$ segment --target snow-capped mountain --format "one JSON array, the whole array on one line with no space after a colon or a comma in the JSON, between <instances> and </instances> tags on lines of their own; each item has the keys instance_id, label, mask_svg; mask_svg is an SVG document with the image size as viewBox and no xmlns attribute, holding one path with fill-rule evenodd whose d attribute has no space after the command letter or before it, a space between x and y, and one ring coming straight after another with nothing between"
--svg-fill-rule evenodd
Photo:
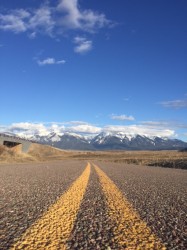
<instances>
[{"instance_id":1,"label":"snow-capped mountain","mask_svg":"<svg viewBox=\"0 0 187 250\"><path fill-rule=\"evenodd\" d=\"M173 139L157 137L150 137L142 135L130 135L123 132L112 133L110 132L103 132L93 137L84 136L74 133L70 133L58 134L53 132L45 136L35 135L29 138L40 143L46 144L63 149L86 150L145 150L160 150L164 149L168 150L177 149L181 149L187 147L187 143L177 139Z\"/></svg>"}]
</instances>

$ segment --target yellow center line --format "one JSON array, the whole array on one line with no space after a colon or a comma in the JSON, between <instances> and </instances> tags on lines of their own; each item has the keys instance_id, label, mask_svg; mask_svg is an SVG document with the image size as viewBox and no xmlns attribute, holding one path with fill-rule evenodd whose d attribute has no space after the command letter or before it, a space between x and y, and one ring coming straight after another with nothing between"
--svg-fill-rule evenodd
<instances>
[{"instance_id":1,"label":"yellow center line","mask_svg":"<svg viewBox=\"0 0 187 250\"><path fill-rule=\"evenodd\" d=\"M26 231L21 238L11 249L18 250L18 249L31 250L49 250L56 249L65 250L67 241L73 228L76 217L82 200L87 186L90 174L90 166L89 162L87 166L82 174L72 185L57 201L57 202L50 207L47 212Z\"/></svg>"},{"instance_id":2,"label":"yellow center line","mask_svg":"<svg viewBox=\"0 0 187 250\"><path fill-rule=\"evenodd\" d=\"M160 241L151 231L151 230L144 221L142 221L138 213L134 211L132 205L126 200L121 192L110 178L97 166L93 164L99 177L102 188L106 196L109 213L115 225L114 229L114 237L118 244L120 249L139 250L165 250L166 248Z\"/></svg>"}]
</instances>

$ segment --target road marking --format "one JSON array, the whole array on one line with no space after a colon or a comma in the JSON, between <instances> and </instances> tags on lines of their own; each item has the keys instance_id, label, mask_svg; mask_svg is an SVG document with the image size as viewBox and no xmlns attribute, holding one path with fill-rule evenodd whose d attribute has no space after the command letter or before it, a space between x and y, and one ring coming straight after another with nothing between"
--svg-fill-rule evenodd
<instances>
[{"instance_id":1,"label":"road marking","mask_svg":"<svg viewBox=\"0 0 187 250\"><path fill-rule=\"evenodd\" d=\"M114 222L115 227L114 228L114 236L119 245L120 249L137 250L152 250L150 249L159 250L165 250L166 248L160 241L151 231L151 230L144 221L141 220L139 215L133 209L132 205L126 200L121 192L110 178L97 166L93 164L99 177L103 190L106 196L107 202L108 207L111 218Z\"/></svg>"},{"instance_id":2,"label":"road marking","mask_svg":"<svg viewBox=\"0 0 187 250\"><path fill-rule=\"evenodd\" d=\"M67 241L73 228L76 217L87 186L90 174L90 165L89 162L87 166L82 174L72 185L59 199L56 203L52 205L44 215L29 228L21 238L11 249L18 250L18 249L31 250L50 250L54 249L65 250Z\"/></svg>"}]
</instances>

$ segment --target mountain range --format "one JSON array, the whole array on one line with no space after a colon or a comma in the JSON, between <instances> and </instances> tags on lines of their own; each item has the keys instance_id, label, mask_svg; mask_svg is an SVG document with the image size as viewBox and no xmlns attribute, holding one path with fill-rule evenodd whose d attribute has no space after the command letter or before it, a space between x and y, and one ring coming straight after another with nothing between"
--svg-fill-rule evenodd
<instances>
[{"instance_id":1,"label":"mountain range","mask_svg":"<svg viewBox=\"0 0 187 250\"><path fill-rule=\"evenodd\" d=\"M43 144L47 144L55 147L63 149L80 150L179 150L187 147L187 143L181 140L175 139L165 138L154 136L156 137L150 137L142 135L129 135L122 132L113 133L109 133L103 132L93 137L88 137L73 133L69 133L59 134L53 132L47 135L48 136L35 135L30 138L28 138Z\"/></svg>"}]
</instances>

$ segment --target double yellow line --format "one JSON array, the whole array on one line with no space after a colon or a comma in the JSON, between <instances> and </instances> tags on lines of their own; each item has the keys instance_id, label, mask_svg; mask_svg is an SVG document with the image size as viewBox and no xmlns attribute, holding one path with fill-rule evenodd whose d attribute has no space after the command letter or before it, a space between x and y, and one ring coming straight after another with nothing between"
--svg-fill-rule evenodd
<instances>
[{"instance_id":1,"label":"double yellow line","mask_svg":"<svg viewBox=\"0 0 187 250\"><path fill-rule=\"evenodd\" d=\"M91 167L89 162L83 173L61 197L55 204L51 206L45 214L29 228L21 238L11 249L18 250L24 249L27 250L66 250L66 244L69 238L73 228L79 208L85 192L89 179ZM119 249L138 250L149 250L153 249L162 250L166 249L156 236L152 234L150 228L142 221L137 213L133 209L130 203L124 198L122 193L103 171L97 166L93 164L98 175L104 193L107 201L108 212L115 226L114 229L114 236L119 245Z\"/></svg>"},{"instance_id":2,"label":"double yellow line","mask_svg":"<svg viewBox=\"0 0 187 250\"><path fill-rule=\"evenodd\" d=\"M82 174L72 185L67 192L63 194L55 204L51 206L45 214L28 229L22 237L11 249L18 250L53 250L65 250L67 241L73 228L76 217L87 186L90 174L90 165L89 162L87 166Z\"/></svg>"}]
</instances>

